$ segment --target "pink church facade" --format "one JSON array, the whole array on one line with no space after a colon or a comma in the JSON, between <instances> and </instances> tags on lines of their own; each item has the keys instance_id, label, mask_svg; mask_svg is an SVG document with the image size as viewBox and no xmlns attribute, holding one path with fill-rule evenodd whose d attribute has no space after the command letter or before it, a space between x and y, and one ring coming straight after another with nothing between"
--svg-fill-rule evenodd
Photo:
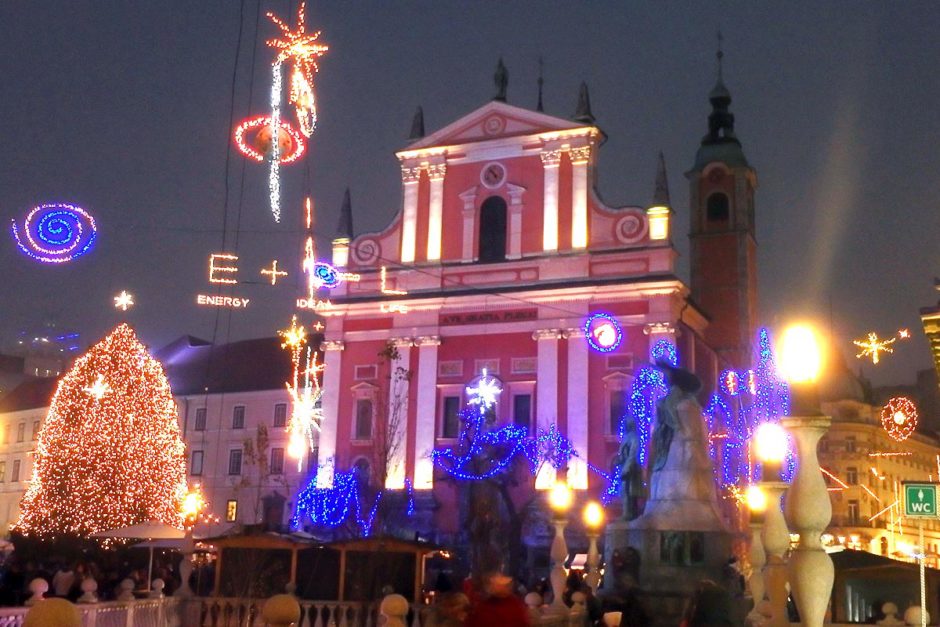
<instances>
[{"instance_id":1,"label":"pink church facade","mask_svg":"<svg viewBox=\"0 0 940 627\"><path fill-rule=\"evenodd\" d=\"M333 262L338 270L359 275L359 281L343 282L331 293L332 307L324 311L322 431L319 435L319 488L333 485L333 472L376 463L374 434L376 423L396 415L391 434L400 445L392 448L386 461L385 490L414 489L416 495L432 495L437 504L432 527L447 535L459 529L456 487L432 462L431 451L455 445L460 426L454 413L468 402L466 388L485 371L502 385L495 410L497 424L517 424L535 433L553 428L568 438L578 455L558 471L546 464L520 492L530 495L563 479L583 498L599 498L608 481L589 466L609 471L619 447L618 426L635 372L648 361L651 344L664 337L676 345L683 365L709 381L716 380L717 359L702 339L709 321L689 300L688 287L677 278L669 206L607 207L593 187L603 133L592 122L567 120L494 101L397 152L402 174L402 208L385 230L333 241ZM623 344L609 354L593 351L583 333L586 317L601 310L614 316L623 329ZM378 355L390 344L395 347L391 369L408 375L382 383Z\"/></svg>"}]
</instances>

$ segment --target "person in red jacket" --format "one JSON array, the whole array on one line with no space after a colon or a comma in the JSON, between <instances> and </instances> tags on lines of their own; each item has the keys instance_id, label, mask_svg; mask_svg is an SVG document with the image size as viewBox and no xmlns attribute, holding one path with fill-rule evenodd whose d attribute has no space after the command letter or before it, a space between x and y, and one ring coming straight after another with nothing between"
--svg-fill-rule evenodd
<instances>
[{"instance_id":1,"label":"person in red jacket","mask_svg":"<svg viewBox=\"0 0 940 627\"><path fill-rule=\"evenodd\" d=\"M512 578L502 573L494 572L484 577L484 596L472 609L464 627L530 627L528 611L522 600L513 593Z\"/></svg>"}]
</instances>

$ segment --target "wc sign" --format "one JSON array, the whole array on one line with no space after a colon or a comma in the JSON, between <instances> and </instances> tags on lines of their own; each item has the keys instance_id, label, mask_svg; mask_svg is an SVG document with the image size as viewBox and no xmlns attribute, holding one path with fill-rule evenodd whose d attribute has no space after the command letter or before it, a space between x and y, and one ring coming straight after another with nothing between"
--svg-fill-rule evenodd
<instances>
[{"instance_id":1,"label":"wc sign","mask_svg":"<svg viewBox=\"0 0 940 627\"><path fill-rule=\"evenodd\" d=\"M913 518L936 518L940 517L937 510L937 492L938 484L934 483L907 483L903 483L904 501L904 508L905 516Z\"/></svg>"}]
</instances>

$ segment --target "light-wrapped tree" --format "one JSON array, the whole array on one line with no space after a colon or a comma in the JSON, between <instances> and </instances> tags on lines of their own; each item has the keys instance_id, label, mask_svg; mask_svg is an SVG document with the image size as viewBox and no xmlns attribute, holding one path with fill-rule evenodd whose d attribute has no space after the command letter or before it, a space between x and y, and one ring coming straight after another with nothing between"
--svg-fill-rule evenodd
<instances>
[{"instance_id":1,"label":"light-wrapped tree","mask_svg":"<svg viewBox=\"0 0 940 627\"><path fill-rule=\"evenodd\" d=\"M38 439L33 461L33 472L14 531L24 535L41 537L86 536L95 532L155 520L181 527L180 502L186 491L185 447L180 434L174 399L162 365L150 355L131 327L123 323L104 339L88 350L60 380Z\"/></svg>"}]
</instances>

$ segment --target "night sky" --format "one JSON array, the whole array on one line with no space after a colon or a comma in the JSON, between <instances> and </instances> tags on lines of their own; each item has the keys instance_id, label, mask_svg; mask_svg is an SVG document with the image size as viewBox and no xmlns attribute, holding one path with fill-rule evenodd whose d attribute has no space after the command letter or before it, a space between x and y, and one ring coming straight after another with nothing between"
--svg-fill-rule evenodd
<instances>
[{"instance_id":1,"label":"night sky","mask_svg":"<svg viewBox=\"0 0 940 627\"><path fill-rule=\"evenodd\" d=\"M49 320L82 333L84 345L98 338L126 316L112 307L112 297L123 288L135 294L138 305L126 315L147 342L158 347L185 333L220 341L269 335L289 322L296 288L261 284L258 270L275 257L294 271L301 249L301 198L315 197L324 248L334 232L343 191L350 186L357 233L384 227L400 206L400 173L393 153L404 146L416 105L423 105L428 133L479 107L493 96L493 71L500 55L509 69L509 104L535 108L539 55L544 58L545 112L567 118L574 113L579 82L588 82L596 120L609 137L599 156L599 191L609 205L646 204L651 200L657 152L664 151L669 171L682 276L687 277L688 191L684 177L707 125L708 93L715 81L716 30L724 32L724 73L744 150L760 179L757 202L762 321L775 325L795 315L816 317L833 335L855 367L851 340L871 330L886 336L910 326L914 338L864 372L878 383L905 382L931 363L917 311L938 301L932 278L940 272L936 242L940 229L940 106L940 5L934 2L490 2L333 0L308 4L308 21L331 47L316 78L320 120L305 163L282 168L284 220L275 226L267 209L267 169L230 149L232 121L267 112L272 52L262 42L277 30L263 15L268 9L292 21L296 3L280 0L221 1L5 0L0 1L0 225L0 340L9 341L18 330ZM19 253L7 229L34 205L54 201L74 202L97 216L99 245L86 256L64 267L39 265ZM223 312L195 306L195 294L209 292L207 255L222 248L224 223L228 248L237 247L242 278L260 281L236 290L253 301L246 311Z\"/></svg>"}]
</instances>

